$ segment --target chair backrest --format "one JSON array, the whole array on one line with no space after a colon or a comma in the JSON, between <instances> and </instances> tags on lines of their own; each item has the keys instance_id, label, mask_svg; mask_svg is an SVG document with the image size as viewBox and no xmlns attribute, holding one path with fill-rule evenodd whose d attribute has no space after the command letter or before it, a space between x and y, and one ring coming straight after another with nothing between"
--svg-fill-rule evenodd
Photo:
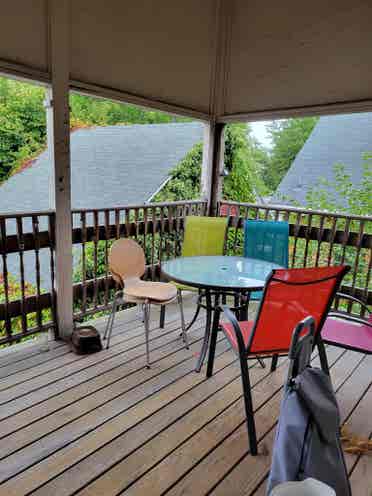
<instances>
[{"instance_id":1,"label":"chair backrest","mask_svg":"<svg viewBox=\"0 0 372 496\"><path fill-rule=\"evenodd\" d=\"M325 267L273 270L267 280L257 316L247 348L250 353L263 352L288 352L293 331L297 324L308 316L313 316L315 323L315 337L320 332L335 295L343 277L351 267L344 266Z\"/></svg>"},{"instance_id":2,"label":"chair backrest","mask_svg":"<svg viewBox=\"0 0 372 496\"><path fill-rule=\"evenodd\" d=\"M124 283L125 279L137 277L141 277L145 271L145 255L143 250L138 243L131 239L126 239L122 238L115 241L112 246L108 258L109 268L115 280L121 279L117 282Z\"/></svg>"},{"instance_id":3,"label":"chair backrest","mask_svg":"<svg viewBox=\"0 0 372 496\"><path fill-rule=\"evenodd\" d=\"M220 217L188 216L185 220L185 227L184 238L182 248L182 256L212 256L223 255L224 251L225 240L227 224L227 218Z\"/></svg>"},{"instance_id":4,"label":"chair backrest","mask_svg":"<svg viewBox=\"0 0 372 496\"><path fill-rule=\"evenodd\" d=\"M244 226L244 256L272 262L284 267L288 267L288 255L289 233L289 227L288 222L282 221L252 220L246 220Z\"/></svg>"}]
</instances>

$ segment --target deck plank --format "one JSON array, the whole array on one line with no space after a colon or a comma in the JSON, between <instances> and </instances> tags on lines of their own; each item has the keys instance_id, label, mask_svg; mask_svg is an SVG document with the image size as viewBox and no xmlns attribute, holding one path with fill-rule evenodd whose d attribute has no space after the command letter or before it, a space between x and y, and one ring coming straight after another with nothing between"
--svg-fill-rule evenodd
<instances>
[{"instance_id":1,"label":"deck plank","mask_svg":"<svg viewBox=\"0 0 372 496\"><path fill-rule=\"evenodd\" d=\"M134 368L131 364L121 367L107 374L105 378L108 384L97 391L77 401L75 390L72 399L70 391L58 398L60 407L61 400L67 402L67 406L54 411L53 415L44 416L27 427L17 431L3 439L3 443L0 447L0 460L27 445L23 453L24 457L28 451L37 451L37 446L33 443L40 438L45 453L50 437L54 437L57 443L66 429L70 438L73 430L70 423L98 408L102 408L104 404L109 403L107 409L110 414L114 415L113 401L122 403L129 401L124 394L143 384L152 380L159 383L159 371L169 371L168 379L172 374L171 368L181 363L184 358L183 343L174 341L165 345L153 354L154 362L151 370L146 370L142 365L137 371L129 370ZM201 333L199 332L191 342L190 352L197 351L200 346ZM47 401L37 406L36 411L32 411L33 417L40 411L45 413ZM48 405L54 409L57 402L54 398ZM102 386L102 375L96 378ZM48 435L58 429L54 436ZM189 372L189 364L186 364L187 369ZM94 383L93 379L89 384ZM61 429L66 426L65 430Z\"/></svg>"},{"instance_id":2,"label":"deck plank","mask_svg":"<svg viewBox=\"0 0 372 496\"><path fill-rule=\"evenodd\" d=\"M33 405L58 394L78 384L85 382L91 378L126 362L134 362L139 366L143 366L145 353L144 337L143 335L128 342L114 344L109 350L103 350L98 354L86 356L77 361L65 368L61 368L44 376L36 378L26 383L19 384L6 392L12 392L13 399L8 398L5 391L3 390L6 407L0 409L0 419L4 419ZM150 344L152 353L158 348L171 339L177 340L179 327L176 323L170 324L163 329L156 329L151 333Z\"/></svg>"},{"instance_id":3,"label":"deck plank","mask_svg":"<svg viewBox=\"0 0 372 496\"><path fill-rule=\"evenodd\" d=\"M27 402L28 407L24 408L19 412L5 419L2 423L1 438L31 423L39 420L92 394L99 391L113 383L143 370L143 359L146 347L142 341L132 352L132 350L99 364L92 368L83 371L58 383L58 388L51 386L31 394L26 397L8 404L8 412L13 411L18 404L24 407ZM151 360L155 363L167 355L183 348L183 344L179 338L177 330L157 340L156 345L151 351ZM196 335L196 329L192 335ZM46 394L50 391L50 395Z\"/></svg>"},{"instance_id":4,"label":"deck plank","mask_svg":"<svg viewBox=\"0 0 372 496\"><path fill-rule=\"evenodd\" d=\"M218 417L201 432L162 462L163 466L156 467L128 489L127 493L133 495L142 493L152 487L157 490L161 486L161 492L173 486L167 493L172 494L195 494L196 490L201 494L206 494L219 480L226 473L246 454L248 445L243 401L240 401L231 411L227 411ZM252 390L253 402L255 410L257 433L258 440L274 427L281 398L281 390L286 374L286 367L278 369L276 373L270 375ZM258 459L262 460L261 454Z\"/></svg>"},{"instance_id":5,"label":"deck plank","mask_svg":"<svg viewBox=\"0 0 372 496\"><path fill-rule=\"evenodd\" d=\"M21 371L13 373L7 377L0 379L0 404L6 401L7 394L12 397L19 394L18 389L24 390L22 386L32 389L34 384L40 384L42 380L49 376L50 373L60 369L64 366L69 366L69 370L76 370L69 365L73 362L79 362L77 366L81 365L82 361L94 363L98 360L96 356L86 357L74 354L69 350L70 352L60 357L54 358ZM128 322L127 332L119 333L115 333L110 341L111 349L116 346L121 346L127 349L126 342L131 338L138 341L143 341L143 323L138 319ZM174 315L168 321L166 328L168 331L171 325L178 324L178 316ZM151 324L153 325L156 321L153 317ZM159 332L163 331L158 328L155 329ZM21 388L15 388L18 384ZM102 358L103 354L98 355Z\"/></svg>"},{"instance_id":6,"label":"deck plank","mask_svg":"<svg viewBox=\"0 0 372 496\"><path fill-rule=\"evenodd\" d=\"M4 363L0 365L0 434L0 481L0 494L21 496L32 493L37 496L78 496L157 494L178 495L264 495L273 441L287 365L287 358L282 358L276 372L272 374L251 361L251 371L260 455L253 458L248 452L239 366L226 341L220 338L214 376L207 381L204 368L199 375L193 371L203 332L204 316L200 318L190 334L191 350L185 350L179 335L178 310L176 305L168 311L166 329L158 329L158 312L153 312L151 339L153 367L148 371L142 366L145 352L143 329L134 309L119 313L110 350L88 357L75 357L63 343L43 354L30 347L29 353L17 352L13 364L8 352ZM347 420L352 431L360 435L370 435L372 430L370 413L372 390L370 384L371 357L330 347L328 351L332 377L337 392L342 418ZM370 457L347 456L347 464L350 470L354 496L370 496L372 462ZM106 321L105 317L95 322L99 330L103 329ZM186 303L188 316L192 311L191 305Z\"/></svg>"},{"instance_id":7,"label":"deck plank","mask_svg":"<svg viewBox=\"0 0 372 496\"><path fill-rule=\"evenodd\" d=\"M335 389L339 383L338 389L336 395L340 410L341 421L344 422L351 414L356 413L354 410L355 406L363 395L370 382L370 374L372 357L364 357L360 354L360 360L356 367L343 383L334 382ZM215 496L222 494L229 487L236 487L236 481L247 468L246 464L243 462L233 469L235 470L225 478L212 494ZM232 491L231 494L240 494L260 496L265 496L267 475L270 465L267 465L266 470L262 470L261 480L256 480L254 484L249 485L246 491L236 492ZM333 379L336 371L333 370L331 375ZM262 473L265 473L264 477L262 477ZM345 355L344 359L349 358ZM258 484L257 491L255 489ZM357 360L357 353L355 357Z\"/></svg>"}]
</instances>

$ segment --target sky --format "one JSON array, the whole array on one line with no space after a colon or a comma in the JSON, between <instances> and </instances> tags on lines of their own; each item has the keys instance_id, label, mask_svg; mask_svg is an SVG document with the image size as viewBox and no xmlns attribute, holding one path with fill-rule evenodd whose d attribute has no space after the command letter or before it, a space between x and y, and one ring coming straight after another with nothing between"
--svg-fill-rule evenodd
<instances>
[{"instance_id":1,"label":"sky","mask_svg":"<svg viewBox=\"0 0 372 496\"><path fill-rule=\"evenodd\" d=\"M265 147L270 149L272 145L271 141L268 134L266 130L266 125L270 123L270 121L261 121L259 122L253 122L249 123L250 127L251 127L253 136L259 141L261 145Z\"/></svg>"}]
</instances>

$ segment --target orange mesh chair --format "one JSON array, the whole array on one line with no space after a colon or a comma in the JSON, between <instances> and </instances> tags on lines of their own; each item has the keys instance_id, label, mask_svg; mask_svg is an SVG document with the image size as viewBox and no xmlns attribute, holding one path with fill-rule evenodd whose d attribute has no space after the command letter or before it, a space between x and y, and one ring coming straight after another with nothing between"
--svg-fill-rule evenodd
<instances>
[{"instance_id":1,"label":"orange mesh chair","mask_svg":"<svg viewBox=\"0 0 372 496\"><path fill-rule=\"evenodd\" d=\"M350 268L345 266L274 270L267 279L259 309L255 320L238 322L233 312L226 306L217 309L214 318L207 370L207 378L212 375L218 329L222 330L239 358L240 364L251 455L257 455L257 442L248 366L247 359L261 356L274 355L276 359L271 370L275 370L278 355L287 355L290 347L293 330L305 317L312 316L315 322L315 344L317 345L323 370L328 371L327 359L320 332L327 316L334 297L345 274ZM229 321L220 323L220 315L222 310Z\"/></svg>"},{"instance_id":2,"label":"orange mesh chair","mask_svg":"<svg viewBox=\"0 0 372 496\"><path fill-rule=\"evenodd\" d=\"M113 243L109 256L109 265L110 271L114 279L122 289L115 294L111 313L108 320L104 336L107 341L106 349L108 349L115 316L118 306L125 302L129 302L143 305L144 313L144 321L146 344L146 367L150 368L149 345L149 319L150 305L153 304L162 306L172 302L177 298L177 289L173 284L160 282L143 281L141 278L145 272L145 255L140 245L133 240L129 239L119 239ZM183 314L181 307L181 312L182 334L186 347L188 347Z\"/></svg>"}]
</instances>

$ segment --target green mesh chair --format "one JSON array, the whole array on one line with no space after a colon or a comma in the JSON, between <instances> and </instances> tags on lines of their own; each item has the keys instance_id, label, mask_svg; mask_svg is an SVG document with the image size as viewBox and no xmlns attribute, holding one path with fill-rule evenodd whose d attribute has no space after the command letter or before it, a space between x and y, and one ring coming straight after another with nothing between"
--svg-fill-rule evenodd
<instances>
[{"instance_id":1,"label":"green mesh chair","mask_svg":"<svg viewBox=\"0 0 372 496\"><path fill-rule=\"evenodd\" d=\"M227 224L227 217L222 217L189 216L185 218L184 235L181 252L181 257L204 256L218 256L224 254ZM199 293L196 311L190 322L185 329L186 331L193 325L199 314L201 306L202 299L204 295L202 291L195 288L183 285L173 282L177 289L182 318L183 320L183 310L182 291L189 291ZM164 327L165 315L165 306L161 307L160 322L160 327Z\"/></svg>"}]
</instances>

